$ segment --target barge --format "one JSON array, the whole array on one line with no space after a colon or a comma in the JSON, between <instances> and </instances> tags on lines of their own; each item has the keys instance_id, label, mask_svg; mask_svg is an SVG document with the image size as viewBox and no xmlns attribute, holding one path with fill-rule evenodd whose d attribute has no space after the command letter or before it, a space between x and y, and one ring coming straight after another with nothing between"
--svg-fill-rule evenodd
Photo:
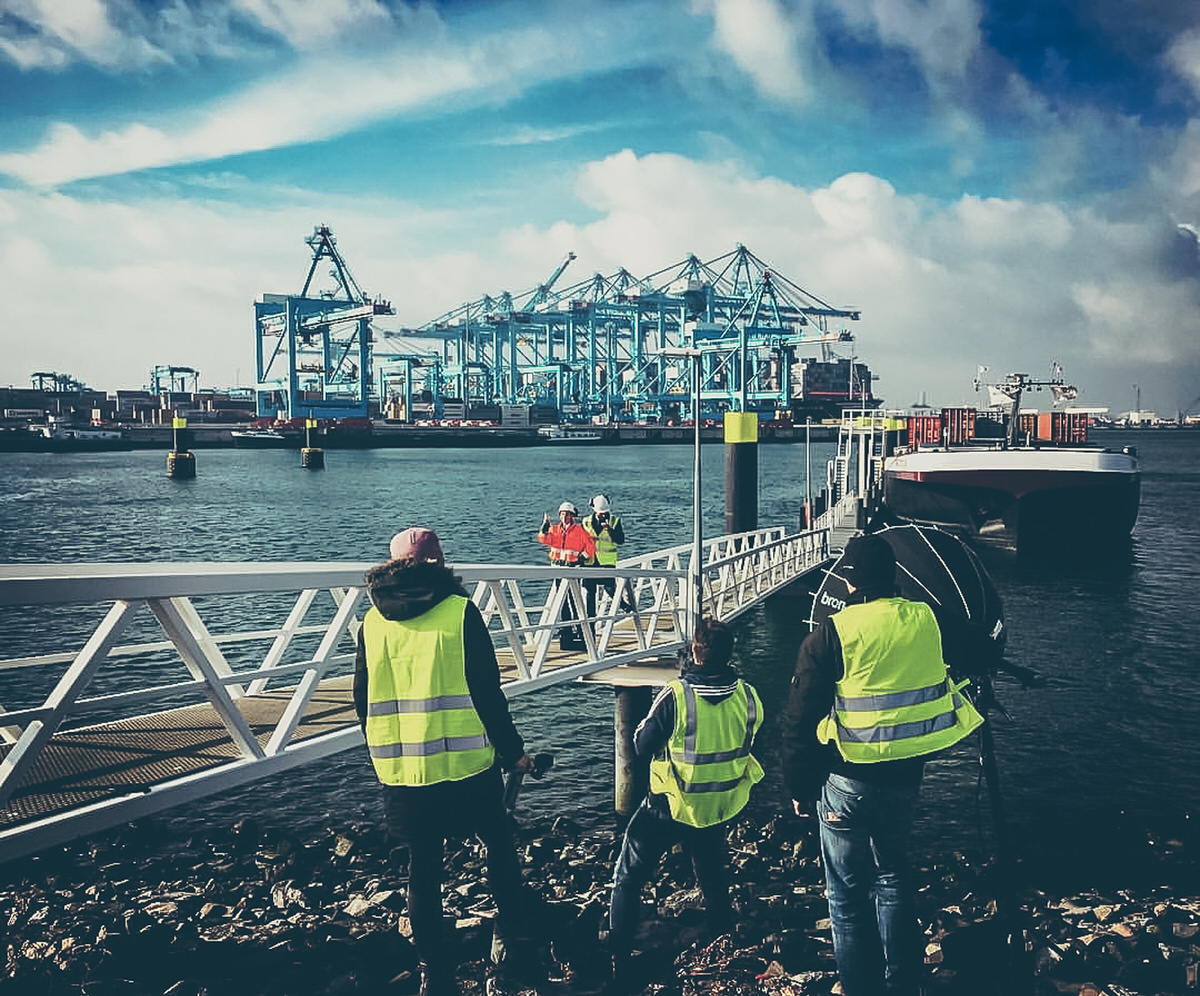
<instances>
[{"instance_id":1,"label":"barge","mask_svg":"<svg viewBox=\"0 0 1200 996\"><path fill-rule=\"evenodd\" d=\"M907 418L907 440L884 458L882 468L883 505L888 513L905 521L937 525L996 540L1022 551L1127 541L1137 518L1140 499L1140 475L1135 448L1107 449L1087 443L1087 414L1072 411L1020 412L1021 395L1030 388L1063 386L1060 381L1037 382L1022 374L1010 375L1000 389L1011 402L1007 410L978 411L972 408L947 408L936 414Z\"/></svg>"}]
</instances>

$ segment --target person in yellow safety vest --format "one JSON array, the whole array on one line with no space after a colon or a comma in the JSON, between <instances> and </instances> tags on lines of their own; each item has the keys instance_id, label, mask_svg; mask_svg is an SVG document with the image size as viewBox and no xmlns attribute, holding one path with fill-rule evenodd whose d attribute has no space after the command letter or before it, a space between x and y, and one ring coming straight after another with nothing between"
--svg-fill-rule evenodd
<instances>
[{"instance_id":1,"label":"person in yellow safety vest","mask_svg":"<svg viewBox=\"0 0 1200 996\"><path fill-rule=\"evenodd\" d=\"M578 510L572 502L564 501L558 508L558 522L553 523L545 513L536 539L547 548L551 564L557 566L585 567L594 559L596 542L578 520ZM559 633L560 650L578 650L586 647L582 632L578 626L561 626ZM582 614L575 602L574 595L569 593L563 603L562 619L567 621L579 618Z\"/></svg>"},{"instance_id":2,"label":"person in yellow safety vest","mask_svg":"<svg viewBox=\"0 0 1200 996\"><path fill-rule=\"evenodd\" d=\"M445 839L477 835L487 848L488 882L497 905L496 977L528 975L538 970L530 943L521 940L529 909L509 818L503 803L502 770L533 771L533 764L511 719L491 638L479 610L445 562L438 536L431 530L413 527L395 535L390 544L391 559L367 572L365 580L372 603L359 630L353 695L376 775L383 787L388 835L409 846L408 912L422 971L421 996L457 996L456 961L444 924L441 895Z\"/></svg>"},{"instance_id":3,"label":"person in yellow safety vest","mask_svg":"<svg viewBox=\"0 0 1200 996\"><path fill-rule=\"evenodd\" d=\"M610 502L606 495L598 494L589 502L593 513L583 519L583 528L593 537L595 544L595 554L590 566L615 568L618 561L618 547L625 542L625 535L621 518L612 513ZM583 582L586 598L588 617L594 617L596 613L596 593L602 587L611 596L615 596L616 580L612 578L589 578ZM630 609L634 606L628 588L622 588L621 608Z\"/></svg>"},{"instance_id":4,"label":"person in yellow safety vest","mask_svg":"<svg viewBox=\"0 0 1200 996\"><path fill-rule=\"evenodd\" d=\"M629 991L634 985L630 959L643 888L653 874L662 855L678 841L688 850L704 899L708 928L714 937L731 930L733 923L726 868L726 828L747 802L751 789L764 775L761 767L750 751L763 719L762 703L755 689L739 677L730 662L734 644L732 632L720 621L701 620L692 643L693 665L661 690L633 736L636 756L650 759L650 791L628 823L615 871L611 901L609 943L613 961L613 992Z\"/></svg>"},{"instance_id":5,"label":"person in yellow safety vest","mask_svg":"<svg viewBox=\"0 0 1200 996\"><path fill-rule=\"evenodd\" d=\"M857 601L824 620L800 645L783 730L784 775L797 816L817 815L835 955L845 996L915 996L920 991L921 943L907 853L907 840L927 757L967 737L983 720L944 664L940 629L929 605L897 597L895 555L885 539L870 535L853 538L835 568Z\"/></svg>"}]
</instances>

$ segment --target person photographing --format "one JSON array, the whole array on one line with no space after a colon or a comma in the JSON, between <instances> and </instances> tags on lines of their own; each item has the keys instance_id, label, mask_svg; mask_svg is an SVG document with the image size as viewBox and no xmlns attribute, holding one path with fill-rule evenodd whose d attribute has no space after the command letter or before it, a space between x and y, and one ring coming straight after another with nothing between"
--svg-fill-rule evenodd
<instances>
[{"instance_id":1,"label":"person photographing","mask_svg":"<svg viewBox=\"0 0 1200 996\"><path fill-rule=\"evenodd\" d=\"M595 542L595 553L591 566L615 568L619 558L618 547L625 542L625 534L621 518L613 513L608 497L599 493L590 502L591 514L584 518L582 525ZM616 580L612 578L589 578L584 581L588 616L595 617L597 608L596 601L597 592L601 587L613 598L616 591ZM622 609L630 609L634 606L627 590L623 588L621 603Z\"/></svg>"}]
</instances>

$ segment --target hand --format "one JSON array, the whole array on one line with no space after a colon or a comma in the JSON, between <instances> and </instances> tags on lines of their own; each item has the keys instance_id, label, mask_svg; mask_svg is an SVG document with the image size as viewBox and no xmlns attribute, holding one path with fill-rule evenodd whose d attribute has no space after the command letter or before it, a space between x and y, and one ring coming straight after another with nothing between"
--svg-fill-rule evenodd
<instances>
[{"instance_id":1,"label":"hand","mask_svg":"<svg viewBox=\"0 0 1200 996\"><path fill-rule=\"evenodd\" d=\"M517 760L513 766L513 770L517 772L526 773L532 772L535 767L535 762L533 757L526 753Z\"/></svg>"},{"instance_id":2,"label":"hand","mask_svg":"<svg viewBox=\"0 0 1200 996\"><path fill-rule=\"evenodd\" d=\"M801 803L800 801L793 799L792 804L794 813L797 817L804 818L811 818L814 814L809 811L810 807Z\"/></svg>"}]
</instances>

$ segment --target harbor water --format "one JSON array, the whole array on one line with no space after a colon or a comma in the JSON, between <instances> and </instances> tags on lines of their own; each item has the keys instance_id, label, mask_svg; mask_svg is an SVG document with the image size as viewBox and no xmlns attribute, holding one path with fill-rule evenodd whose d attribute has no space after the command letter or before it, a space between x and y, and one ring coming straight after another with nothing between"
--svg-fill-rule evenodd
<instances>
[{"instance_id":1,"label":"harbor water","mask_svg":"<svg viewBox=\"0 0 1200 996\"><path fill-rule=\"evenodd\" d=\"M1028 880L1068 888L1150 884L1194 891L1200 838L1194 826L1200 798L1200 616L1191 603L1200 582L1200 432L1109 432L1099 436L1100 445L1139 447L1143 476L1141 512L1129 549L1020 561L1002 549L981 551L1006 607L1009 659L1046 675L1046 687L1026 689L1001 678L997 695L1009 716L995 716L996 757L1014 852ZM628 555L690 541L692 452L690 446L330 451L325 472L302 471L295 451L201 451L196 480L168 480L162 453L0 454L0 562L382 560L392 532L423 524L439 531L451 563L544 563L535 535L541 517L567 499L584 509L590 496L603 491L625 522ZM526 780L520 811L533 817L567 813L584 828L612 827L612 691L574 684L516 697L511 707L531 751L553 751L557 765L543 781ZM180 807L158 817L167 833L192 834L248 816L304 835L331 826L379 819L379 798L364 752L352 751L238 790ZM800 595L779 597L736 622L740 664L770 707L758 753L769 775L752 800L752 816L763 820L784 809L776 733L796 650L807 630L808 602ZM928 861L955 852L979 859L995 845L992 816L972 746L962 746L929 765L914 850ZM760 448L759 524L798 526L805 494L806 447L801 443ZM0 619L2 658L60 649L55 628L66 620L9 610ZM724 530L723 447L704 447L704 529L709 536ZM28 702L16 672L0 676L0 704L9 709ZM822 487L833 443L812 444L813 492Z\"/></svg>"}]
</instances>

